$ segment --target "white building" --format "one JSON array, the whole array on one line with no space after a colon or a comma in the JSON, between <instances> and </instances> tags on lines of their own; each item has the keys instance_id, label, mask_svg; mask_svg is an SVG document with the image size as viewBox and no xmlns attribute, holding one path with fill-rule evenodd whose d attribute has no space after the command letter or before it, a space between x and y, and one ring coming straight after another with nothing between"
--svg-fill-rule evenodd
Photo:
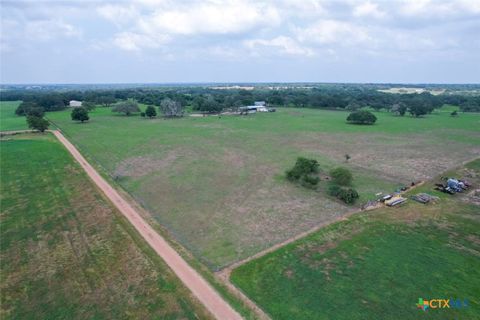
<instances>
[{"instance_id":1,"label":"white building","mask_svg":"<svg viewBox=\"0 0 480 320\"><path fill-rule=\"evenodd\" d=\"M269 111L266 105L265 101L256 101L255 100L254 105L247 106L240 108L244 111L246 111L249 113L263 112L267 112Z\"/></svg>"},{"instance_id":2,"label":"white building","mask_svg":"<svg viewBox=\"0 0 480 320\"><path fill-rule=\"evenodd\" d=\"M72 107L80 107L82 106L82 102L80 101L75 100L71 100L69 103L69 106Z\"/></svg>"}]
</instances>

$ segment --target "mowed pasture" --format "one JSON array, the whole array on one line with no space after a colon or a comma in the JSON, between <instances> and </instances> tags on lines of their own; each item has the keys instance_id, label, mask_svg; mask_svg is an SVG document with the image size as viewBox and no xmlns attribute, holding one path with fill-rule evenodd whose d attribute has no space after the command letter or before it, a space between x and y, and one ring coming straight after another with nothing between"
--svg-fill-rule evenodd
<instances>
[{"instance_id":1,"label":"mowed pasture","mask_svg":"<svg viewBox=\"0 0 480 320\"><path fill-rule=\"evenodd\" d=\"M434 194L442 198L436 204L423 205L411 201L402 207L377 210L354 215L347 220L336 223L278 250L243 265L233 271L230 280L275 319L400 319L479 319L480 310L480 206L474 204L474 191L464 194L446 195L432 191L434 185L430 183L421 187L422 191ZM480 181L480 159L464 168L446 175L468 178L478 188ZM450 299L452 307L447 309L430 309L424 312L415 306L419 299ZM459 309L453 307L457 299L468 305Z\"/></svg>"},{"instance_id":2,"label":"mowed pasture","mask_svg":"<svg viewBox=\"0 0 480 320\"><path fill-rule=\"evenodd\" d=\"M99 192L66 150L51 134L21 134L0 139L2 171L1 180L1 216L0 283L1 299L0 318L5 319L198 319L209 319L210 315L196 301L165 264L136 233L128 223Z\"/></svg>"},{"instance_id":3,"label":"mowed pasture","mask_svg":"<svg viewBox=\"0 0 480 320\"><path fill-rule=\"evenodd\" d=\"M25 117L20 117L15 114L16 109L21 102L22 101L0 101L0 131L8 131L23 130L28 129Z\"/></svg>"},{"instance_id":4,"label":"mowed pasture","mask_svg":"<svg viewBox=\"0 0 480 320\"><path fill-rule=\"evenodd\" d=\"M89 123L82 124L71 122L69 111L49 113L48 117L96 164L112 177L150 211L155 219L170 230L177 239L213 269L220 268L320 224L334 220L353 210L379 192L391 192L400 186L432 177L462 162L480 156L480 114L462 114L456 119L443 111L422 118L396 117L389 113L377 113L378 123L370 127L345 124L346 112L305 109L280 109L275 113L235 116L188 117L172 120L156 119L150 120L135 116L128 117L111 113L110 109L99 108L93 112ZM345 166L352 170L355 178L354 185L361 195L358 205L349 207L326 195L326 181L321 182L319 191L307 190L289 183L284 177L285 170L292 166L298 156L313 157L319 161L321 169L325 172L336 166ZM344 154L350 154L351 160L346 164Z\"/></svg>"}]
</instances>

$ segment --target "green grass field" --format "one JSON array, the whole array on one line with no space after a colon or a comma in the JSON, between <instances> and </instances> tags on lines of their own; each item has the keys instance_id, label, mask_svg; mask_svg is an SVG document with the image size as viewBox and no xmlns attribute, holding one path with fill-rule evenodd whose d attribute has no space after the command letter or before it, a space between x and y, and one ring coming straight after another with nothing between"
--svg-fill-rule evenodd
<instances>
[{"instance_id":1,"label":"green grass field","mask_svg":"<svg viewBox=\"0 0 480 320\"><path fill-rule=\"evenodd\" d=\"M189 117L172 120L157 119L151 120L114 114L108 109L100 108L91 113L91 122L83 124L72 122L68 111L49 113L48 117L99 167L113 178L151 212L153 217L172 232L175 238L213 269L227 265L324 222L332 221L352 209L325 195L326 181L321 182L319 192L306 190L290 184L284 177L285 170L292 166L298 156L316 157L325 172L337 165L349 167L355 175L354 184L361 196L359 204L373 197L377 192L390 192L402 185L432 177L459 163L480 156L480 114L462 114L457 118L451 118L447 112L437 112L424 118L397 117L387 113L377 113L378 123L373 126L358 126L345 124L346 112L305 109L280 109L275 113L253 115L245 117L231 116L195 118ZM347 152L353 158L345 164L344 156Z\"/></svg>"},{"instance_id":2,"label":"green grass field","mask_svg":"<svg viewBox=\"0 0 480 320\"><path fill-rule=\"evenodd\" d=\"M384 209L355 215L347 220L329 226L309 236L258 259L241 266L233 271L230 280L275 319L480 319L480 207L466 202L470 197L463 195L451 196L432 192L432 183L421 188L442 197L437 204L424 205L412 202L400 208ZM415 308L419 298L428 299L468 299L468 307L461 309L430 309L425 312ZM478 187L480 183L480 159L466 168L448 175L467 177Z\"/></svg>"},{"instance_id":3,"label":"green grass field","mask_svg":"<svg viewBox=\"0 0 480 320\"><path fill-rule=\"evenodd\" d=\"M20 117L15 114L15 111L21 101L0 101L0 131L6 131L23 130L28 129L25 117Z\"/></svg>"},{"instance_id":4,"label":"green grass field","mask_svg":"<svg viewBox=\"0 0 480 320\"><path fill-rule=\"evenodd\" d=\"M1 216L0 283L1 299L0 318L5 319L205 319L210 317L162 261L136 233L126 220L99 193L81 169L57 140L50 134L24 134L4 137L0 142L2 171L1 178Z\"/></svg>"}]
</instances>

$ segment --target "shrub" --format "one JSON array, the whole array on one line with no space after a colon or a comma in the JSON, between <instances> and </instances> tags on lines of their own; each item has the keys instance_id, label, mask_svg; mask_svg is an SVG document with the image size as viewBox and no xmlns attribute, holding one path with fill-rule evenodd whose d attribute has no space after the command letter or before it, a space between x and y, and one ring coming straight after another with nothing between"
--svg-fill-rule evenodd
<instances>
[{"instance_id":1,"label":"shrub","mask_svg":"<svg viewBox=\"0 0 480 320\"><path fill-rule=\"evenodd\" d=\"M353 179L352 173L346 168L340 167L339 167L330 171L330 175L332 178L334 184L336 184L344 186L350 185Z\"/></svg>"},{"instance_id":2,"label":"shrub","mask_svg":"<svg viewBox=\"0 0 480 320\"><path fill-rule=\"evenodd\" d=\"M351 112L347 118L347 122L355 124L371 125L375 123L377 119L375 115L372 113L368 111L364 110L358 110L360 111Z\"/></svg>"},{"instance_id":3,"label":"shrub","mask_svg":"<svg viewBox=\"0 0 480 320\"><path fill-rule=\"evenodd\" d=\"M315 177L307 175L305 175L301 181L301 185L307 188L309 188L314 189L317 185L320 180L320 178L315 176Z\"/></svg>"},{"instance_id":4,"label":"shrub","mask_svg":"<svg viewBox=\"0 0 480 320\"><path fill-rule=\"evenodd\" d=\"M328 194L332 196L337 197L341 191L342 189L341 187L335 184L331 185L330 185L328 189Z\"/></svg>"},{"instance_id":5,"label":"shrub","mask_svg":"<svg viewBox=\"0 0 480 320\"><path fill-rule=\"evenodd\" d=\"M320 180L320 178L316 176L312 176L319 172L319 167L318 162L314 159L310 159L299 157L296 162L294 167L286 171L286 176L289 181L295 182L299 181L302 186L309 188L314 189Z\"/></svg>"},{"instance_id":6,"label":"shrub","mask_svg":"<svg viewBox=\"0 0 480 320\"><path fill-rule=\"evenodd\" d=\"M294 167L291 169L287 170L286 175L288 180L293 181L299 180L301 178L305 176L307 176L311 174L318 173L318 169L319 167L318 162L314 159L309 159L301 157L298 157Z\"/></svg>"},{"instance_id":7,"label":"shrub","mask_svg":"<svg viewBox=\"0 0 480 320\"><path fill-rule=\"evenodd\" d=\"M343 201L347 204L353 204L357 198L359 198L358 192L354 189L350 188L346 189L340 189L340 190L337 196L338 198L339 199Z\"/></svg>"},{"instance_id":8,"label":"shrub","mask_svg":"<svg viewBox=\"0 0 480 320\"><path fill-rule=\"evenodd\" d=\"M337 198L341 200L347 204L351 204L354 203L357 198L359 198L358 192L355 189L351 188L345 188L335 184L333 184L329 186L328 190L328 194Z\"/></svg>"}]
</instances>

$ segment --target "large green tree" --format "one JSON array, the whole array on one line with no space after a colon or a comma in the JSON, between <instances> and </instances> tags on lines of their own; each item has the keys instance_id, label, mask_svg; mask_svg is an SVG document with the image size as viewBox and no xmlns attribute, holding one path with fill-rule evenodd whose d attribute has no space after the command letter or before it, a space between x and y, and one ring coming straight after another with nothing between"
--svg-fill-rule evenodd
<instances>
[{"instance_id":1,"label":"large green tree","mask_svg":"<svg viewBox=\"0 0 480 320\"><path fill-rule=\"evenodd\" d=\"M110 107L116 101L114 96L112 95L106 95L102 96L96 97L96 101L97 103L102 105L105 107Z\"/></svg>"},{"instance_id":2,"label":"large green tree","mask_svg":"<svg viewBox=\"0 0 480 320\"><path fill-rule=\"evenodd\" d=\"M145 114L147 117L152 118L156 116L157 114L155 107L151 105L147 106L147 107L145 111Z\"/></svg>"},{"instance_id":3,"label":"large green tree","mask_svg":"<svg viewBox=\"0 0 480 320\"><path fill-rule=\"evenodd\" d=\"M39 130L37 131L43 132L48 129L49 123L47 120L42 117L34 116L35 115L31 115L27 116L27 121L28 127L34 130Z\"/></svg>"},{"instance_id":4,"label":"large green tree","mask_svg":"<svg viewBox=\"0 0 480 320\"><path fill-rule=\"evenodd\" d=\"M43 117L44 113L44 109L37 104L37 103L30 101L25 101L20 104L15 111L16 114L20 116L34 115L39 117Z\"/></svg>"},{"instance_id":5,"label":"large green tree","mask_svg":"<svg viewBox=\"0 0 480 320\"><path fill-rule=\"evenodd\" d=\"M78 108L74 108L71 113L71 119L75 121L81 121L82 123L89 120L88 110L82 107L76 107Z\"/></svg>"},{"instance_id":6,"label":"large green tree","mask_svg":"<svg viewBox=\"0 0 480 320\"><path fill-rule=\"evenodd\" d=\"M131 114L136 112L140 112L140 109L137 102L133 99L130 99L116 103L112 109L112 112L116 112L125 114L127 116L131 115Z\"/></svg>"},{"instance_id":7,"label":"large green tree","mask_svg":"<svg viewBox=\"0 0 480 320\"><path fill-rule=\"evenodd\" d=\"M347 118L347 122L355 124L370 125L374 124L377 120L376 116L372 113L368 111L364 110L358 110L360 111L351 112Z\"/></svg>"},{"instance_id":8,"label":"large green tree","mask_svg":"<svg viewBox=\"0 0 480 320\"><path fill-rule=\"evenodd\" d=\"M419 117L425 115L429 112L429 110L427 106L421 103L417 103L412 105L409 107L409 112L412 116L417 117Z\"/></svg>"},{"instance_id":9,"label":"large green tree","mask_svg":"<svg viewBox=\"0 0 480 320\"><path fill-rule=\"evenodd\" d=\"M166 99L163 99L160 105L160 109L164 116L167 117L182 117L184 112L184 108L182 104L180 102L173 100L169 98L164 98Z\"/></svg>"}]
</instances>

